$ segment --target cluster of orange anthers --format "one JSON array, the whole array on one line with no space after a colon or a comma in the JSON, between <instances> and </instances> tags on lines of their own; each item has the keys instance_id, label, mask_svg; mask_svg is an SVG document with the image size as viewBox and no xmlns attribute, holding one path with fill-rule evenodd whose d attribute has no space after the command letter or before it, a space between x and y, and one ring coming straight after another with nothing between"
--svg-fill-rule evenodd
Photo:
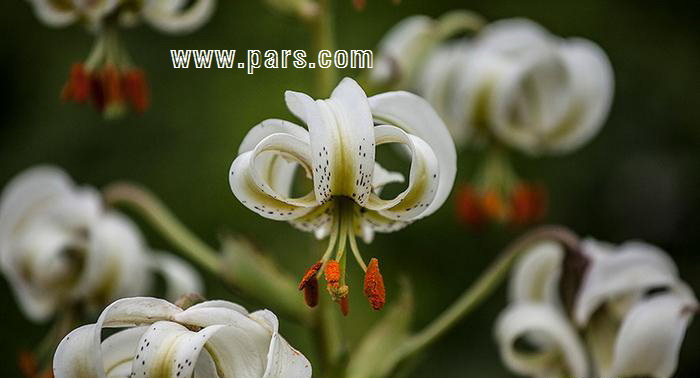
<instances>
[{"instance_id":1,"label":"cluster of orange anthers","mask_svg":"<svg viewBox=\"0 0 700 378\"><path fill-rule=\"evenodd\" d=\"M115 65L107 64L96 70L90 70L81 63L77 63L72 66L69 78L62 91L61 96L63 100L81 104L91 102L99 112L111 115L118 115L124 111L128 104L134 112L143 113L149 107L149 91L144 72L140 69L134 68L123 70L118 69Z\"/></svg>"},{"instance_id":2,"label":"cluster of orange anthers","mask_svg":"<svg viewBox=\"0 0 700 378\"><path fill-rule=\"evenodd\" d=\"M303 290L306 303L309 307L315 307L318 303L318 278L322 268L327 284L327 290L333 301L339 304L342 315L347 316L349 312L349 301L348 303L349 290L348 286L342 283L341 274L341 268L338 261L331 259L324 263L320 261L311 266L304 275L299 285L299 290ZM386 301L386 294L383 279L379 269L377 258L372 258L367 268L364 281L364 292L371 306L375 310L382 310Z\"/></svg>"},{"instance_id":3,"label":"cluster of orange anthers","mask_svg":"<svg viewBox=\"0 0 700 378\"><path fill-rule=\"evenodd\" d=\"M473 227L482 227L488 223L509 224L516 226L527 225L541 220L546 212L546 191L542 185L523 182L519 182L505 193L494 190L485 190L481 191L469 185L464 185L459 191L456 198L457 217L464 223Z\"/></svg>"}]
</instances>

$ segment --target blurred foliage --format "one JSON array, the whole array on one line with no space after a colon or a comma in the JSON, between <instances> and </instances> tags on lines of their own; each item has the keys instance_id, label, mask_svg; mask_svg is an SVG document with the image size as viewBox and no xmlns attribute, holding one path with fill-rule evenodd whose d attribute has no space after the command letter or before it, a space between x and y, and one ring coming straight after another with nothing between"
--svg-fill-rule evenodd
<instances>
[{"instance_id":1,"label":"blurred foliage","mask_svg":"<svg viewBox=\"0 0 700 378\"><path fill-rule=\"evenodd\" d=\"M305 26L268 10L261 1L220 1L219 11L204 29L187 36L168 36L143 26L121 33L136 63L146 69L152 88L153 106L144 116L130 115L119 121L106 121L86 106L62 105L58 96L72 63L85 59L93 40L81 27L53 30L38 23L26 1L14 0L0 4L0 185L32 164L49 163L65 167L78 183L103 186L116 179L134 180L152 189L189 227L214 246L220 234L229 230L249 236L293 275L301 275L319 249L310 237L283 223L263 219L241 206L230 193L226 172L246 131L260 120L274 117L292 119L283 102L284 89L310 91L313 86L313 70L259 70L252 76L241 70L172 70L169 49L271 49L311 49ZM356 12L349 1L338 1L338 47L346 49L372 49L386 30L405 16L420 13L436 16L457 6L478 11L491 20L517 16L532 18L560 36L583 36L599 43L610 56L616 75L616 95L609 121L592 143L565 157L530 159L515 155L515 165L526 178L543 180L550 188L550 212L546 221L568 225L578 233L616 242L638 237L667 249L679 265L681 275L696 291L700 290L700 125L700 48L700 34L694 2L668 1L658 2L594 0L578 1L404 1L396 7L389 1L370 1L364 12ZM399 276L409 276L415 291L415 326L422 326L449 304L470 283L504 245L522 230L494 229L479 233L469 232L455 222L453 204L449 201L438 214L391 235L379 235L373 244L362 247L366 257L377 256L381 261L390 301L398 295ZM492 337L492 324L505 302L503 289L426 354L412 377L511 376L502 365ZM5 376L15 376L14 363L17 350L36 344L47 328L29 323L18 311L6 281L0 279L0 319L2 323L1 363ZM350 317L342 322L351 345L380 317L369 309L361 295L353 295ZM689 329L680 359L678 377L700 376L700 326L697 321ZM313 346L301 328L283 320L282 333L313 360ZM457 181L471 177L478 155L463 153ZM240 299L210 277L208 297ZM169 246L145 225L144 230L152 246L165 249ZM348 279L361 283L361 273L352 265Z\"/></svg>"}]
</instances>

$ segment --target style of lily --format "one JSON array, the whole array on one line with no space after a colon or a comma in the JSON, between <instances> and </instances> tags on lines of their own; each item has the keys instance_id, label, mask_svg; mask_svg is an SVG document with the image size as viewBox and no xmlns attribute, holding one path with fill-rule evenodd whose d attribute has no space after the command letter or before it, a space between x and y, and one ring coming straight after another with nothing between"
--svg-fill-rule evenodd
<instances>
[{"instance_id":1,"label":"style of lily","mask_svg":"<svg viewBox=\"0 0 700 378\"><path fill-rule=\"evenodd\" d=\"M304 276L298 288L305 291L306 303L314 307L318 298L318 278L325 273L329 293L341 306L342 313L347 314L346 247L348 243L359 266L366 272L364 291L375 311L381 309L385 301L385 291L377 260L373 259L367 264L361 255L355 237L359 236L367 243L371 242L375 232L393 232L435 212L445 201L452 187L456 171L456 152L447 128L427 102L415 95L405 92L390 92L368 98L360 86L352 79L344 78L327 100L315 100L303 93L286 91L285 98L288 107L309 129L283 120L273 119L265 120L250 130L239 148L239 155L232 163L229 179L232 192L242 204L262 216L270 219L287 221L301 230L313 232L318 239L329 237L328 249ZM376 147L388 143L398 144L405 148L412 160L406 189L392 199L383 199L378 194L386 184L405 181L400 173L387 171L376 162ZM300 197L292 197L291 192L295 171L300 166L313 185L313 189Z\"/></svg>"},{"instance_id":2,"label":"style of lily","mask_svg":"<svg viewBox=\"0 0 700 378\"><path fill-rule=\"evenodd\" d=\"M183 261L167 254L149 252L137 227L126 217L114 211L103 209L100 195L93 188L77 187L63 171L52 167L38 166L21 173L7 184L0 199L0 269L14 290L20 306L27 316L35 321L44 321L57 312L73 309L95 310L118 298L145 294L152 285L155 273L162 274L166 282L169 297L176 298L186 293L202 291L202 284L198 274Z\"/></svg>"},{"instance_id":3,"label":"style of lily","mask_svg":"<svg viewBox=\"0 0 700 378\"><path fill-rule=\"evenodd\" d=\"M165 33L185 33L197 29L212 16L216 0L196 0L190 4L183 0L168 1L148 0L144 1L112 0L85 1L81 0L56 1L52 0L28 0L32 5L38 18L47 25L53 27L63 27L77 23L84 24L96 37L95 45L86 61L74 64L71 69L69 78L63 89L61 96L63 100L81 104L91 102L97 110L107 117L116 117L125 113L127 107L138 113L145 111L150 105L149 91L144 72L133 64L129 54L120 41L117 31L120 27L131 27L142 21Z\"/></svg>"},{"instance_id":4,"label":"style of lily","mask_svg":"<svg viewBox=\"0 0 700 378\"><path fill-rule=\"evenodd\" d=\"M59 345L54 356L53 373L56 378L130 377L179 377L216 378L221 377L264 378L311 377L312 369L308 360L299 352L291 347L278 331L279 325L277 317L267 309L250 313L242 306L226 301L206 301L184 309L160 299L140 297L117 300L104 310L96 323L77 328L65 337ZM104 328L126 328L102 340L102 333Z\"/></svg>"},{"instance_id":5,"label":"style of lily","mask_svg":"<svg viewBox=\"0 0 700 378\"><path fill-rule=\"evenodd\" d=\"M582 242L578 252L564 250L561 246L552 242L544 242L531 249L519 262L513 273L510 289L511 303L499 318L496 327L496 335L504 362L515 372L536 377L569 376L635 376L670 377L676 369L679 352L686 329L693 315L698 309L698 303L689 287L679 279L675 264L664 252L653 246L639 242L627 242L618 247L588 239ZM581 283L571 302L560 295L564 281L575 282L579 279ZM577 265L579 269L569 269Z\"/></svg>"}]
</instances>

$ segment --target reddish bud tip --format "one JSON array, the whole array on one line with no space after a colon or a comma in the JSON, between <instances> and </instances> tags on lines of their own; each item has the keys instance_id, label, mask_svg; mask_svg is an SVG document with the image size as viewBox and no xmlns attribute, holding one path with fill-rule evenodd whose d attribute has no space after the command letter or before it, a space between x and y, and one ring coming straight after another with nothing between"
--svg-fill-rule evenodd
<instances>
[{"instance_id":1,"label":"reddish bud tip","mask_svg":"<svg viewBox=\"0 0 700 378\"><path fill-rule=\"evenodd\" d=\"M340 298L339 304L341 312L343 315L344 316L348 316L349 312L349 304L348 295L343 296L345 297Z\"/></svg>"},{"instance_id":2,"label":"reddish bud tip","mask_svg":"<svg viewBox=\"0 0 700 378\"><path fill-rule=\"evenodd\" d=\"M140 69L132 69L124 74L123 81L125 95L134 110L139 113L144 112L149 107L150 103L149 89L144 72Z\"/></svg>"},{"instance_id":3,"label":"reddish bud tip","mask_svg":"<svg viewBox=\"0 0 700 378\"><path fill-rule=\"evenodd\" d=\"M380 310L384 307L386 300L386 294L383 279L379 269L377 258L372 258L367 268L364 283L364 292L374 310Z\"/></svg>"},{"instance_id":4,"label":"reddish bud tip","mask_svg":"<svg viewBox=\"0 0 700 378\"><path fill-rule=\"evenodd\" d=\"M18 355L18 367L23 377L29 378L37 376L38 369L38 365L36 360L33 354L27 351L21 351Z\"/></svg>"},{"instance_id":5,"label":"reddish bud tip","mask_svg":"<svg viewBox=\"0 0 700 378\"><path fill-rule=\"evenodd\" d=\"M353 5L356 10L360 11L364 9L366 4L366 1L364 0L353 0Z\"/></svg>"},{"instance_id":6,"label":"reddish bud tip","mask_svg":"<svg viewBox=\"0 0 700 378\"><path fill-rule=\"evenodd\" d=\"M541 185L524 183L519 183L514 189L511 195L511 221L517 225L522 225L534 222L539 220L545 215L546 209L546 190Z\"/></svg>"},{"instance_id":7,"label":"reddish bud tip","mask_svg":"<svg viewBox=\"0 0 700 378\"><path fill-rule=\"evenodd\" d=\"M304 275L298 287L299 290L303 290L304 288L311 279L316 280L315 276L318 272L322 266L322 262L320 261L312 265L307 271Z\"/></svg>"},{"instance_id":8,"label":"reddish bud tip","mask_svg":"<svg viewBox=\"0 0 700 378\"><path fill-rule=\"evenodd\" d=\"M64 86L61 95L62 100L67 101L72 101L78 103L83 103L87 101L90 95L91 90L90 76L82 63L75 63L71 68L69 78L67 82Z\"/></svg>"},{"instance_id":9,"label":"reddish bud tip","mask_svg":"<svg viewBox=\"0 0 700 378\"><path fill-rule=\"evenodd\" d=\"M481 207L479 196L471 186L465 185L459 191L456 198L456 209L458 218L463 222L470 226L478 227L483 225L485 222L485 215Z\"/></svg>"}]
</instances>

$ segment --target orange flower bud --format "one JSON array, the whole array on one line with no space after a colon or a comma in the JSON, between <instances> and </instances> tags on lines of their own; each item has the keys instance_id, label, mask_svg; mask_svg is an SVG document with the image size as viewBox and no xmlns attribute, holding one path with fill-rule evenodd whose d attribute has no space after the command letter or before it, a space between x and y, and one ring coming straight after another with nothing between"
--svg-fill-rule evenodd
<instances>
[{"instance_id":1,"label":"orange flower bud","mask_svg":"<svg viewBox=\"0 0 700 378\"><path fill-rule=\"evenodd\" d=\"M378 266L378 261L376 258L372 258L367 268L364 283L364 292L374 310L380 310L384 307L386 300L386 294L383 279Z\"/></svg>"}]
</instances>

